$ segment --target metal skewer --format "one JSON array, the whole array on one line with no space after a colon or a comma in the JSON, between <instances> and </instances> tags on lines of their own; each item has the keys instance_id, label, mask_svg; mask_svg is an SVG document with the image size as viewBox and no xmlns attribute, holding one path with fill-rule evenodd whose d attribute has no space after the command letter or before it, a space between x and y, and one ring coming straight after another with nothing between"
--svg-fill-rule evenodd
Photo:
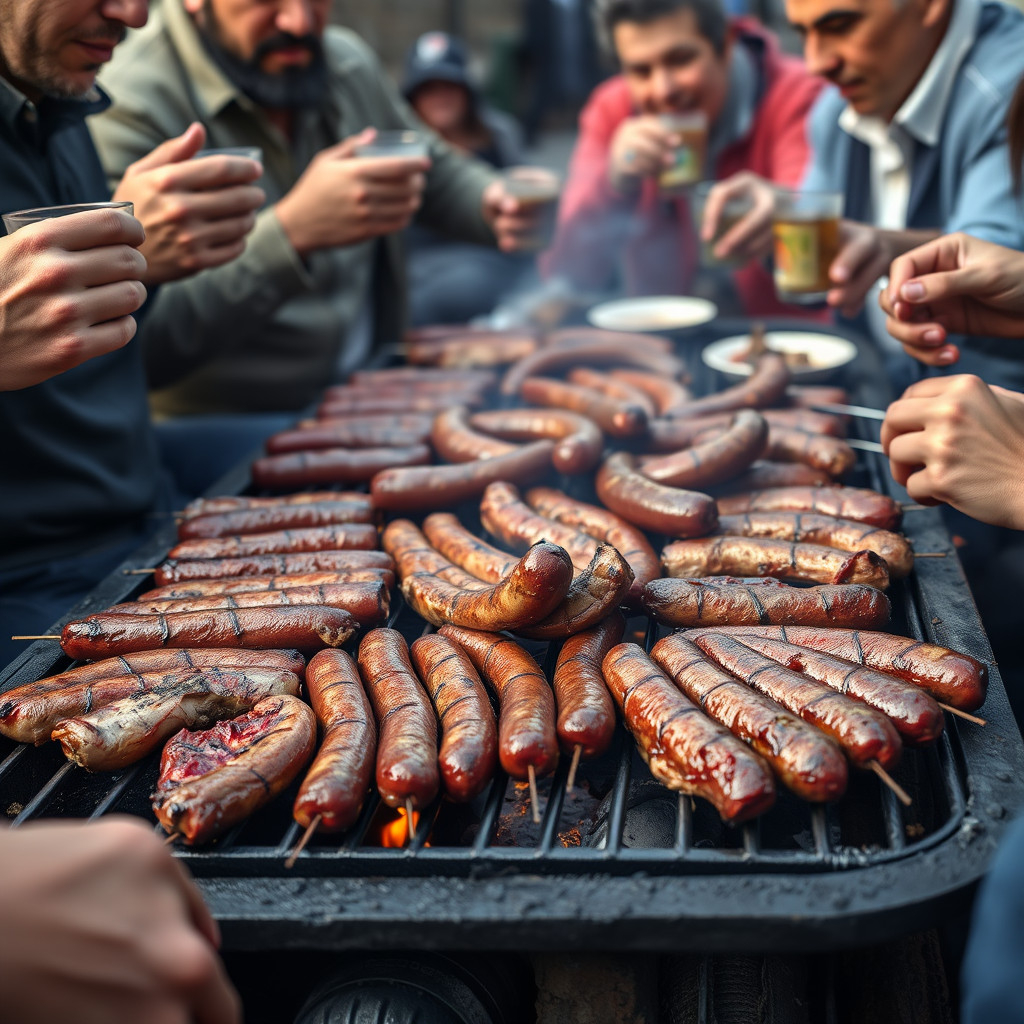
<instances>
[{"instance_id":1,"label":"metal skewer","mask_svg":"<svg viewBox=\"0 0 1024 1024\"><path fill-rule=\"evenodd\" d=\"M815 411L840 415L845 415L874 420L884 420L887 411L858 405L854 405L827 403L812 403L808 407Z\"/></svg>"}]
</instances>

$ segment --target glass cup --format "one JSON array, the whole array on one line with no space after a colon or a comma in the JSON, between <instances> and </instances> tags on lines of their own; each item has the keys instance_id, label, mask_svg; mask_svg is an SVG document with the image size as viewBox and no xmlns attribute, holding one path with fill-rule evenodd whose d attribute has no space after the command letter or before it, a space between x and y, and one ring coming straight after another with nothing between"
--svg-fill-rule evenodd
<instances>
[{"instance_id":1,"label":"glass cup","mask_svg":"<svg viewBox=\"0 0 1024 1024\"><path fill-rule=\"evenodd\" d=\"M839 252L839 224L843 206L843 193L821 192L796 192L778 191L773 220L775 289L780 300L805 304L823 302L832 286L829 276L829 268Z\"/></svg>"},{"instance_id":2,"label":"glass cup","mask_svg":"<svg viewBox=\"0 0 1024 1024\"><path fill-rule=\"evenodd\" d=\"M751 211L753 203L751 196L739 195L730 197L720 212L716 234L711 240L704 240L701 236L704 219L704 213L708 195L717 182L713 181L704 181L697 184L690 193L691 209L694 227L700 242L700 263L703 267L736 269L745 265L745 261L737 258L719 259L714 254L714 248L724 235Z\"/></svg>"},{"instance_id":3,"label":"glass cup","mask_svg":"<svg viewBox=\"0 0 1024 1024\"><path fill-rule=\"evenodd\" d=\"M536 208L537 228L535 234L526 239L521 247L523 251L536 251L544 248L553 236L556 222L558 201L561 194L561 177L555 172L544 167L526 166L514 166L505 169L501 174L505 193L516 199L522 208Z\"/></svg>"},{"instance_id":4,"label":"glass cup","mask_svg":"<svg viewBox=\"0 0 1024 1024\"><path fill-rule=\"evenodd\" d=\"M134 206L132 201L110 201L108 202L84 203L25 209L3 214L2 219L8 234L12 234L21 228L41 221L89 211L104 209L114 209L123 210L130 215L134 215Z\"/></svg>"},{"instance_id":5,"label":"glass cup","mask_svg":"<svg viewBox=\"0 0 1024 1024\"><path fill-rule=\"evenodd\" d=\"M429 156L429 147L426 139L421 133L411 130L383 130L377 132L373 139L356 147L355 155L359 157L371 157L375 158L388 157L412 158Z\"/></svg>"},{"instance_id":6,"label":"glass cup","mask_svg":"<svg viewBox=\"0 0 1024 1024\"><path fill-rule=\"evenodd\" d=\"M197 159L212 156L233 156L242 157L254 160L262 164L263 160L263 151L261 147L255 146L238 146L234 147L210 148L201 150L196 153L193 159Z\"/></svg>"},{"instance_id":7,"label":"glass cup","mask_svg":"<svg viewBox=\"0 0 1024 1024\"><path fill-rule=\"evenodd\" d=\"M690 186L700 181L703 176L707 150L708 125L706 114L700 110L679 114L663 114L659 119L662 125L681 139L674 151L672 165L666 167L659 175L659 190L666 195L677 195Z\"/></svg>"}]
</instances>

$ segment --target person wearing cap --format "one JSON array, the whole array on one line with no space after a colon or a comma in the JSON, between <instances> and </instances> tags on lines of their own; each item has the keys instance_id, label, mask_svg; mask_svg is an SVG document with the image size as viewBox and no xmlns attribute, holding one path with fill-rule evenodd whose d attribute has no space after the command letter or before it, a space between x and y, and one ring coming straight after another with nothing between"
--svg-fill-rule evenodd
<instances>
[{"instance_id":1,"label":"person wearing cap","mask_svg":"<svg viewBox=\"0 0 1024 1024\"><path fill-rule=\"evenodd\" d=\"M234 263L161 290L141 331L154 409L184 425L196 414L301 410L338 379L398 339L405 321L405 275L401 232L413 218L466 241L514 250L532 232L534 216L508 195L493 169L455 150L425 128L399 94L369 47L353 32L328 24L331 0L162 0L145 29L130 37L103 76L103 85L118 101L91 126L109 178L115 181L138 155L194 118L207 125L212 146L260 146L264 157L262 185L268 195L244 254ZM357 156L356 149L383 129L421 132L428 152L409 156Z\"/></svg>"},{"instance_id":2,"label":"person wearing cap","mask_svg":"<svg viewBox=\"0 0 1024 1024\"><path fill-rule=\"evenodd\" d=\"M499 170L522 162L522 148L515 119L487 105L469 72L467 51L460 39L438 30L421 35L408 51L400 90L422 121L456 150L472 155ZM500 252L491 247L453 241L436 230L413 223L406 231L409 291L409 323L414 326L435 323L461 323L490 312L530 271L534 262L523 255Z\"/></svg>"}]
</instances>

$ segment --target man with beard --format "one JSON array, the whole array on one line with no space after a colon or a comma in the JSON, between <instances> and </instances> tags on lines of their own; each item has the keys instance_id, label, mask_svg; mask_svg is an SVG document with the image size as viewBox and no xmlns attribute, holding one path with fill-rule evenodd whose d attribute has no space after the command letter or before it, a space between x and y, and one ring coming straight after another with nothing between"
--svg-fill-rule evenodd
<instances>
[{"instance_id":1,"label":"man with beard","mask_svg":"<svg viewBox=\"0 0 1024 1024\"><path fill-rule=\"evenodd\" d=\"M179 416L216 412L302 409L331 381L363 362L380 343L397 339L403 320L403 280L400 232L413 218L465 240L515 249L532 228L532 216L510 199L491 170L455 151L426 131L391 85L372 52L353 33L327 25L331 0L164 0L147 27L128 42L103 79L119 104L93 122L94 135L110 179L115 182L136 157L195 118L206 125L214 146L262 146L267 197L244 255L236 262L161 291L142 333L154 406L161 413ZM354 157L355 145L373 137L372 129L412 129L425 133L430 156L406 158Z\"/></svg>"}]
</instances>

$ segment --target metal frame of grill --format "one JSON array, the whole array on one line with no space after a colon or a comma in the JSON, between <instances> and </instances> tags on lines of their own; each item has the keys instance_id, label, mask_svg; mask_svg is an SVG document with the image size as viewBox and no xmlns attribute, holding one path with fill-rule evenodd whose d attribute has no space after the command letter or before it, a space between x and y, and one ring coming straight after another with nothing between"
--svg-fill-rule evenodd
<instances>
[{"instance_id":1,"label":"metal frame of grill","mask_svg":"<svg viewBox=\"0 0 1024 1024\"><path fill-rule=\"evenodd\" d=\"M476 808L476 836L463 846L439 841L452 805L428 807L408 845L397 850L364 843L371 824L379 821L379 800L372 795L357 825L342 837L317 836L290 871L283 864L301 832L290 816L292 790L207 850L176 850L193 873L222 928L226 949L239 951L277 948L358 949L597 949L687 951L818 951L863 945L934 925L967 903L1010 813L1024 800L1024 749L998 674L993 670L983 728L949 719L942 741L927 750L907 750L895 776L915 799L907 810L873 777L856 778L842 802L815 808L785 793L770 814L739 829L725 828L708 808L674 797L674 824L667 842L656 847L629 845L630 780L650 776L624 731L609 756L580 769L580 778L606 787L607 840L600 847L563 846L558 838L565 793L566 759L550 782L539 834L530 845L498 845L493 837L510 783L500 774ZM155 756L125 771L93 776L69 764L53 746L32 749L3 740L0 744L0 804L14 825L42 816L89 817L124 811L150 818L149 793L157 776ZM912 577L893 588L895 631L943 643L989 661L992 655L949 538L936 510L909 512L904 528L918 549L946 556L920 560ZM174 540L170 524L66 617L70 619L130 597L143 586L123 570L156 564ZM2 689L38 678L67 664L54 642L38 642L8 668ZM881 458L863 458L869 486L893 489ZM392 620L412 640L426 627L401 606ZM218 485L217 493L241 492L249 482L242 468ZM550 669L555 651L540 649L537 657ZM648 645L662 634L647 628Z\"/></svg>"}]
</instances>

